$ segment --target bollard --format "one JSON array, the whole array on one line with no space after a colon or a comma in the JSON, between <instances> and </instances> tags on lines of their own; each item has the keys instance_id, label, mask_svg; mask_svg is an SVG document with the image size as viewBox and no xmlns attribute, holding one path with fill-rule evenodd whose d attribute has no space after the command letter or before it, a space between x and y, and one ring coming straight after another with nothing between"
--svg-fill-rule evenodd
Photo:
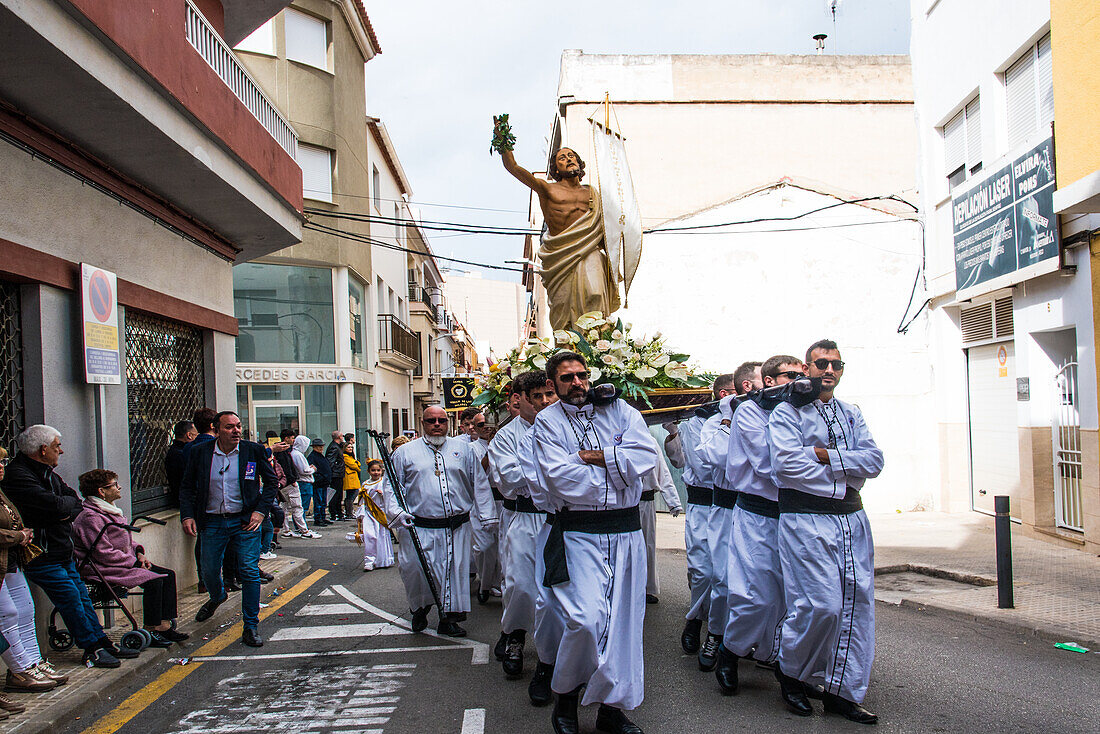
<instances>
[{"instance_id":1,"label":"bollard","mask_svg":"<svg viewBox=\"0 0 1100 734\"><path fill-rule=\"evenodd\" d=\"M994 497L998 596L998 607L1004 609L1014 609L1011 537L1010 496L999 495Z\"/></svg>"}]
</instances>

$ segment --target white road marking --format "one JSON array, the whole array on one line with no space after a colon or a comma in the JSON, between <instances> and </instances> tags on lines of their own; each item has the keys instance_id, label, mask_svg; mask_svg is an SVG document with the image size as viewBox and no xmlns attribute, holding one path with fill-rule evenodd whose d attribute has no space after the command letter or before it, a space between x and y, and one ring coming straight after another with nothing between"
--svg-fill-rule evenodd
<instances>
[{"instance_id":1,"label":"white road marking","mask_svg":"<svg viewBox=\"0 0 1100 734\"><path fill-rule=\"evenodd\" d=\"M318 594L319 597L327 597L334 596L336 592L333 592L331 588L327 588Z\"/></svg>"},{"instance_id":2,"label":"white road marking","mask_svg":"<svg viewBox=\"0 0 1100 734\"><path fill-rule=\"evenodd\" d=\"M454 645L440 645L436 646L425 646L328 651L241 655L229 655L195 656L191 659L196 662L231 662L257 660L291 659L364 654L390 654L413 653L427 651L459 651L461 647Z\"/></svg>"},{"instance_id":3,"label":"white road marking","mask_svg":"<svg viewBox=\"0 0 1100 734\"><path fill-rule=\"evenodd\" d=\"M350 603L387 621L391 624L411 631L411 625L409 621L372 605L341 585L333 585L332 589ZM472 653L471 664L476 665L487 664L489 660L489 645L469 638L452 638L441 635L430 629L425 629L421 634L450 642L457 646L470 648Z\"/></svg>"},{"instance_id":4,"label":"white road marking","mask_svg":"<svg viewBox=\"0 0 1100 734\"><path fill-rule=\"evenodd\" d=\"M393 635L409 635L409 631L391 624L383 623L369 623L365 624L324 625L304 627L287 627L280 629L270 636L270 641L333 639L347 639L361 637L371 637Z\"/></svg>"},{"instance_id":5,"label":"white road marking","mask_svg":"<svg viewBox=\"0 0 1100 734\"><path fill-rule=\"evenodd\" d=\"M246 672L221 680L199 710L192 710L171 729L172 734L380 734L399 704L398 692L405 687L416 664L399 665L314 667ZM268 704L257 707L256 701L275 694Z\"/></svg>"},{"instance_id":6,"label":"white road marking","mask_svg":"<svg viewBox=\"0 0 1100 734\"><path fill-rule=\"evenodd\" d=\"M337 615L361 614L363 611L349 604L339 603L333 603L329 604L325 604L307 605L294 614L296 616Z\"/></svg>"},{"instance_id":7,"label":"white road marking","mask_svg":"<svg viewBox=\"0 0 1100 734\"><path fill-rule=\"evenodd\" d=\"M485 723L486 709L466 709L464 714L461 734L484 734L485 730Z\"/></svg>"}]
</instances>

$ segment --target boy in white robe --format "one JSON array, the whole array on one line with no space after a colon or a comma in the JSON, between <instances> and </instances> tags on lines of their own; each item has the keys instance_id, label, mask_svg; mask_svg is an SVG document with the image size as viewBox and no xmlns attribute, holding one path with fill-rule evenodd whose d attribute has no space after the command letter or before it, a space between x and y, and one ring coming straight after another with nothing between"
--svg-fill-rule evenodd
<instances>
[{"instance_id":1,"label":"boy in white robe","mask_svg":"<svg viewBox=\"0 0 1100 734\"><path fill-rule=\"evenodd\" d=\"M783 698L796 713L804 713L808 703L793 682L824 686L824 709L863 724L874 724L879 717L860 706L868 687L874 654L873 539L859 493L868 478L876 478L883 468L883 456L866 425L859 409L832 396L845 368L835 341L821 340L807 349L808 376L822 379L819 398L799 408L785 402L774 408L767 424L773 470L779 490L779 551L788 613L783 625L778 661Z\"/></svg>"},{"instance_id":2,"label":"boy in white robe","mask_svg":"<svg viewBox=\"0 0 1100 734\"><path fill-rule=\"evenodd\" d=\"M580 689L585 688L583 704L601 703L596 722L597 729L615 734L640 734L642 730L622 713L640 705L644 692L642 631L645 609L645 549L638 508L644 476L655 468L658 457L654 442L639 412L618 399L598 405L589 400L588 368L582 355L562 351L549 358L546 370L560 400L537 415L530 433L538 482L555 519L544 548L544 581L565 622L557 652L551 687L558 697L551 721L556 734L574 734L579 731L577 708Z\"/></svg>"},{"instance_id":3,"label":"boy in white robe","mask_svg":"<svg viewBox=\"0 0 1100 734\"><path fill-rule=\"evenodd\" d=\"M497 522L485 471L467 440L447 437L448 418L441 406L429 406L423 411L422 424L423 436L408 443L392 454L393 467L408 509L400 509L393 491L386 496L386 511L392 528L400 527L398 564L412 613L412 629L418 632L426 627L428 614L434 601L408 529L414 525L438 588L440 601L438 633L450 636L465 636L466 631L456 623L470 610L470 514L475 513L485 527Z\"/></svg>"},{"instance_id":4,"label":"boy in white robe","mask_svg":"<svg viewBox=\"0 0 1100 734\"><path fill-rule=\"evenodd\" d=\"M523 668L523 650L527 634L536 630L536 607L542 580L536 574L536 554L539 534L546 522L546 513L535 506L523 468L520 453L522 440L529 431L536 414L557 399L542 369L518 375L512 383L513 393L520 395L517 404L519 412L499 430L489 445L490 480L495 479L503 499L504 507L501 518L501 552L505 577L502 602L501 637L505 647L498 656L506 675L511 678L521 676ZM553 669L553 658L544 661L540 658L528 690L533 705L545 705L551 701L550 680Z\"/></svg>"}]
</instances>

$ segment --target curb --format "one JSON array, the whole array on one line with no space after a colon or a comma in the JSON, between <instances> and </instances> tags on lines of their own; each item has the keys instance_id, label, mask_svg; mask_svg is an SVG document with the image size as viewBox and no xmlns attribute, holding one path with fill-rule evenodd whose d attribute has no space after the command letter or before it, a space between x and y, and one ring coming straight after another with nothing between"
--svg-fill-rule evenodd
<instances>
[{"instance_id":1,"label":"curb","mask_svg":"<svg viewBox=\"0 0 1100 734\"><path fill-rule=\"evenodd\" d=\"M932 601L903 598L899 607L919 611L929 611L963 620L977 622L989 625L1005 630L1029 635L1050 643L1073 641L1095 650L1100 648L1100 639L1093 639L1088 636L1083 637L1078 634L1056 626L1009 619L1005 619L979 613L962 611L957 609L939 605Z\"/></svg>"},{"instance_id":2,"label":"curb","mask_svg":"<svg viewBox=\"0 0 1100 734\"><path fill-rule=\"evenodd\" d=\"M13 734L51 734L93 712L102 704L114 701L124 687L133 680L145 675L154 666L172 657L178 657L181 649L177 646L169 649L147 648L138 658L123 662L120 668L100 676L95 680L81 686L78 695L69 696L30 718L16 722L10 727L0 727L0 731ZM222 625L240 615L239 602L235 607L226 604L219 608L209 620L195 626L191 631L193 643L190 648L198 648L206 641L201 638L208 634L212 637ZM295 564L275 576L270 588L289 586L307 575L312 566L307 559L294 558Z\"/></svg>"}]
</instances>

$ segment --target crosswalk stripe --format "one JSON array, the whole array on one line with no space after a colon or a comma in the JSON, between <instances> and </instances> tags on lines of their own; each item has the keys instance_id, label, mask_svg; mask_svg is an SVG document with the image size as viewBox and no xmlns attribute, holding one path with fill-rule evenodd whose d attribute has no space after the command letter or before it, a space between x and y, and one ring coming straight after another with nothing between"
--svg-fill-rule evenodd
<instances>
[{"instance_id":1,"label":"crosswalk stripe","mask_svg":"<svg viewBox=\"0 0 1100 734\"><path fill-rule=\"evenodd\" d=\"M332 603L328 604L315 604L307 605L294 614L296 616L338 615L363 614L362 610L349 604L341 603Z\"/></svg>"},{"instance_id":2,"label":"crosswalk stripe","mask_svg":"<svg viewBox=\"0 0 1100 734\"><path fill-rule=\"evenodd\" d=\"M377 623L338 625L327 625L304 627L286 627L275 632L269 639L273 641L300 640L366 637L394 635L410 635L409 631L388 623Z\"/></svg>"}]
</instances>

